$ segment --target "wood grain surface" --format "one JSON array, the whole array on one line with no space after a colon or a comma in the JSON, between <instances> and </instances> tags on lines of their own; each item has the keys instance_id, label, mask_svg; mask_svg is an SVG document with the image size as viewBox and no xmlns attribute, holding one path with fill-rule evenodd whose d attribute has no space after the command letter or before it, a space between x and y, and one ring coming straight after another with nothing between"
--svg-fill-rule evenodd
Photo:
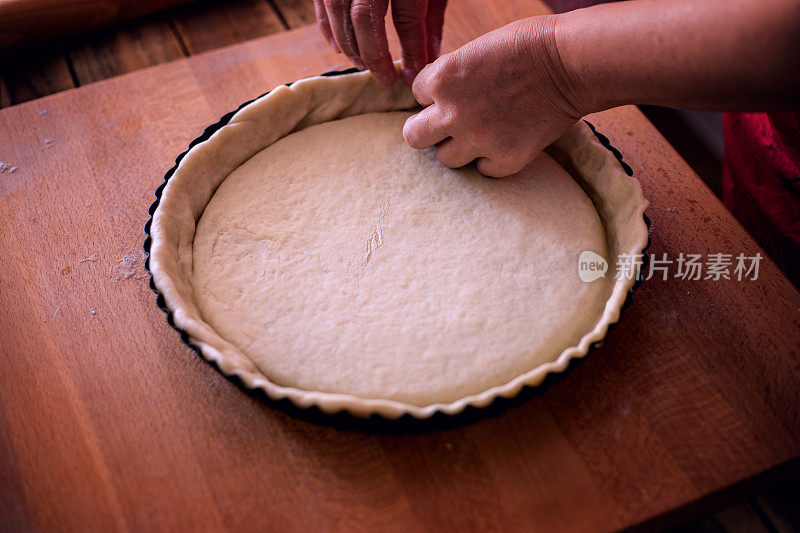
<instances>
[{"instance_id":1,"label":"wood grain surface","mask_svg":"<svg viewBox=\"0 0 800 533\"><path fill-rule=\"evenodd\" d=\"M0 159L8 166L0 175L0 240L4 263L0 281L0 529L115 530L237 529L290 530L609 530L677 516L675 511L796 462L800 451L800 296L769 260L762 262L758 281L648 281L640 287L632 304L599 349L542 390L456 420L438 418L425 425L368 423L297 413L244 393L185 347L157 308L142 266L142 230L154 192L172 161L203 128L240 103L285 82L346 65L310 26L154 67L0 111ZM715 252L756 254L758 247L705 186L634 107L624 107L589 117L623 153L651 202L652 256ZM538 2L454 0L448 13L444 46L448 50L507 21L545 11Z\"/></svg>"}]
</instances>

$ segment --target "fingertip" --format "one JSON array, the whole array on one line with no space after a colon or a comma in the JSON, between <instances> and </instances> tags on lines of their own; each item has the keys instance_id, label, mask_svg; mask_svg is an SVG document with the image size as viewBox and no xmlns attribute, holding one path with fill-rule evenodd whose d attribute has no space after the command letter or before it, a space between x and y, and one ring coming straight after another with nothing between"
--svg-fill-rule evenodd
<instances>
[{"instance_id":1,"label":"fingertip","mask_svg":"<svg viewBox=\"0 0 800 533\"><path fill-rule=\"evenodd\" d=\"M418 148L415 145L415 140L412 134L413 125L412 120L416 115L416 114L409 117L405 122L402 130L402 134L405 141L411 148Z\"/></svg>"},{"instance_id":2,"label":"fingertip","mask_svg":"<svg viewBox=\"0 0 800 533\"><path fill-rule=\"evenodd\" d=\"M408 86L411 86L418 75L429 63L426 51L424 48L414 54L410 54L403 49L401 67L401 75Z\"/></svg>"},{"instance_id":3,"label":"fingertip","mask_svg":"<svg viewBox=\"0 0 800 533\"><path fill-rule=\"evenodd\" d=\"M384 68L378 68L373 66L369 69L375 79L379 83L384 87L388 87L393 84L397 78L397 74L392 70L387 70Z\"/></svg>"},{"instance_id":4,"label":"fingertip","mask_svg":"<svg viewBox=\"0 0 800 533\"><path fill-rule=\"evenodd\" d=\"M420 130L422 126L419 122L419 113L416 113L408 118L405 123L403 129L403 137L408 146L414 149L420 150L428 147L422 142L422 138Z\"/></svg>"},{"instance_id":5,"label":"fingertip","mask_svg":"<svg viewBox=\"0 0 800 533\"><path fill-rule=\"evenodd\" d=\"M372 73L375 78L382 86L387 87L391 86L394 82L396 78L396 74L393 70L388 72L380 70L373 70Z\"/></svg>"},{"instance_id":6,"label":"fingertip","mask_svg":"<svg viewBox=\"0 0 800 533\"><path fill-rule=\"evenodd\" d=\"M428 58L429 62L433 62L440 56L441 46L441 39L433 37L430 42L429 40L428 47Z\"/></svg>"},{"instance_id":7,"label":"fingertip","mask_svg":"<svg viewBox=\"0 0 800 533\"><path fill-rule=\"evenodd\" d=\"M412 87L415 79L420 70L408 67L403 67L402 70L401 76L404 82L407 86Z\"/></svg>"}]
</instances>

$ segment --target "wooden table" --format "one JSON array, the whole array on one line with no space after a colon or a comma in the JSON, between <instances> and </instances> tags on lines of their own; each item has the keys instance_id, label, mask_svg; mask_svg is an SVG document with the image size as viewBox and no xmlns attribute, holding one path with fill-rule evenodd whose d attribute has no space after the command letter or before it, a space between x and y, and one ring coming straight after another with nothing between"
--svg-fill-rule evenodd
<instances>
[{"instance_id":1,"label":"wooden table","mask_svg":"<svg viewBox=\"0 0 800 533\"><path fill-rule=\"evenodd\" d=\"M639 524L655 518L662 524L677 520L684 511L782 468L796 468L800 451L800 295L769 260L762 261L757 281L648 281L638 289L635 300L601 347L561 378L525 398L456 420L439 418L428 424L358 424L346 417L297 416L242 392L183 345L157 308L142 266L142 229L154 191L172 160L204 127L229 110L275 85L344 65L309 26L68 91L0 111L0 160L8 165L0 175L0 249L4 250L0 289L0 528L159 530L253 527L270 530L397 530L466 529L609 530ZM589 117L623 153L651 200L652 256L718 252L753 255L760 249L637 109L626 106ZM450 49L509 20L546 12L539 2L454 0L448 13L444 47Z\"/></svg>"}]
</instances>

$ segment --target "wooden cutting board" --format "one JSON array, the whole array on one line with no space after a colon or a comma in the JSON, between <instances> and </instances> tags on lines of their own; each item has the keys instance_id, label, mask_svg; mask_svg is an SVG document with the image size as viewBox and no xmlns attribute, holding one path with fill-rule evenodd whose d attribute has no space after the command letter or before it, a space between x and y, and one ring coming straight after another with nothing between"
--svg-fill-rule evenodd
<instances>
[{"instance_id":1,"label":"wooden cutting board","mask_svg":"<svg viewBox=\"0 0 800 533\"><path fill-rule=\"evenodd\" d=\"M346 417L308 419L242 392L183 345L157 308L142 263L143 228L154 191L177 154L221 114L279 84L345 65L310 26L105 81L0 111L0 235L0 357L0 528L159 530L253 527L271 530L563 529L590 530L621 528L659 517L663 525L724 490L743 489L766 473L797 464L800 451L800 295L767 258L756 281L689 281L672 278L646 281L603 345L559 380L520 400L457 420L436 419L430 424L358 424ZM721 253L754 255L760 250L698 178L636 109L628 106L589 117L623 153L651 202L652 257ZM447 11L446 50L510 20L546 12L539 2L459 0Z\"/></svg>"}]
</instances>

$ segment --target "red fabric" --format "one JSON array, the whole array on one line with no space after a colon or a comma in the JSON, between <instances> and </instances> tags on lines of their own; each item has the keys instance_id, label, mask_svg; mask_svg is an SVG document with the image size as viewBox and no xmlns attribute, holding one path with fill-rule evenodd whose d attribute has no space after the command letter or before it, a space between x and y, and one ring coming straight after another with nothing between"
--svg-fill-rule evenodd
<instances>
[{"instance_id":1,"label":"red fabric","mask_svg":"<svg viewBox=\"0 0 800 533\"><path fill-rule=\"evenodd\" d=\"M796 286L800 288L800 112L773 112L769 113L726 113L723 117L725 140L725 161L723 179L723 201L771 257L784 271Z\"/></svg>"}]
</instances>

